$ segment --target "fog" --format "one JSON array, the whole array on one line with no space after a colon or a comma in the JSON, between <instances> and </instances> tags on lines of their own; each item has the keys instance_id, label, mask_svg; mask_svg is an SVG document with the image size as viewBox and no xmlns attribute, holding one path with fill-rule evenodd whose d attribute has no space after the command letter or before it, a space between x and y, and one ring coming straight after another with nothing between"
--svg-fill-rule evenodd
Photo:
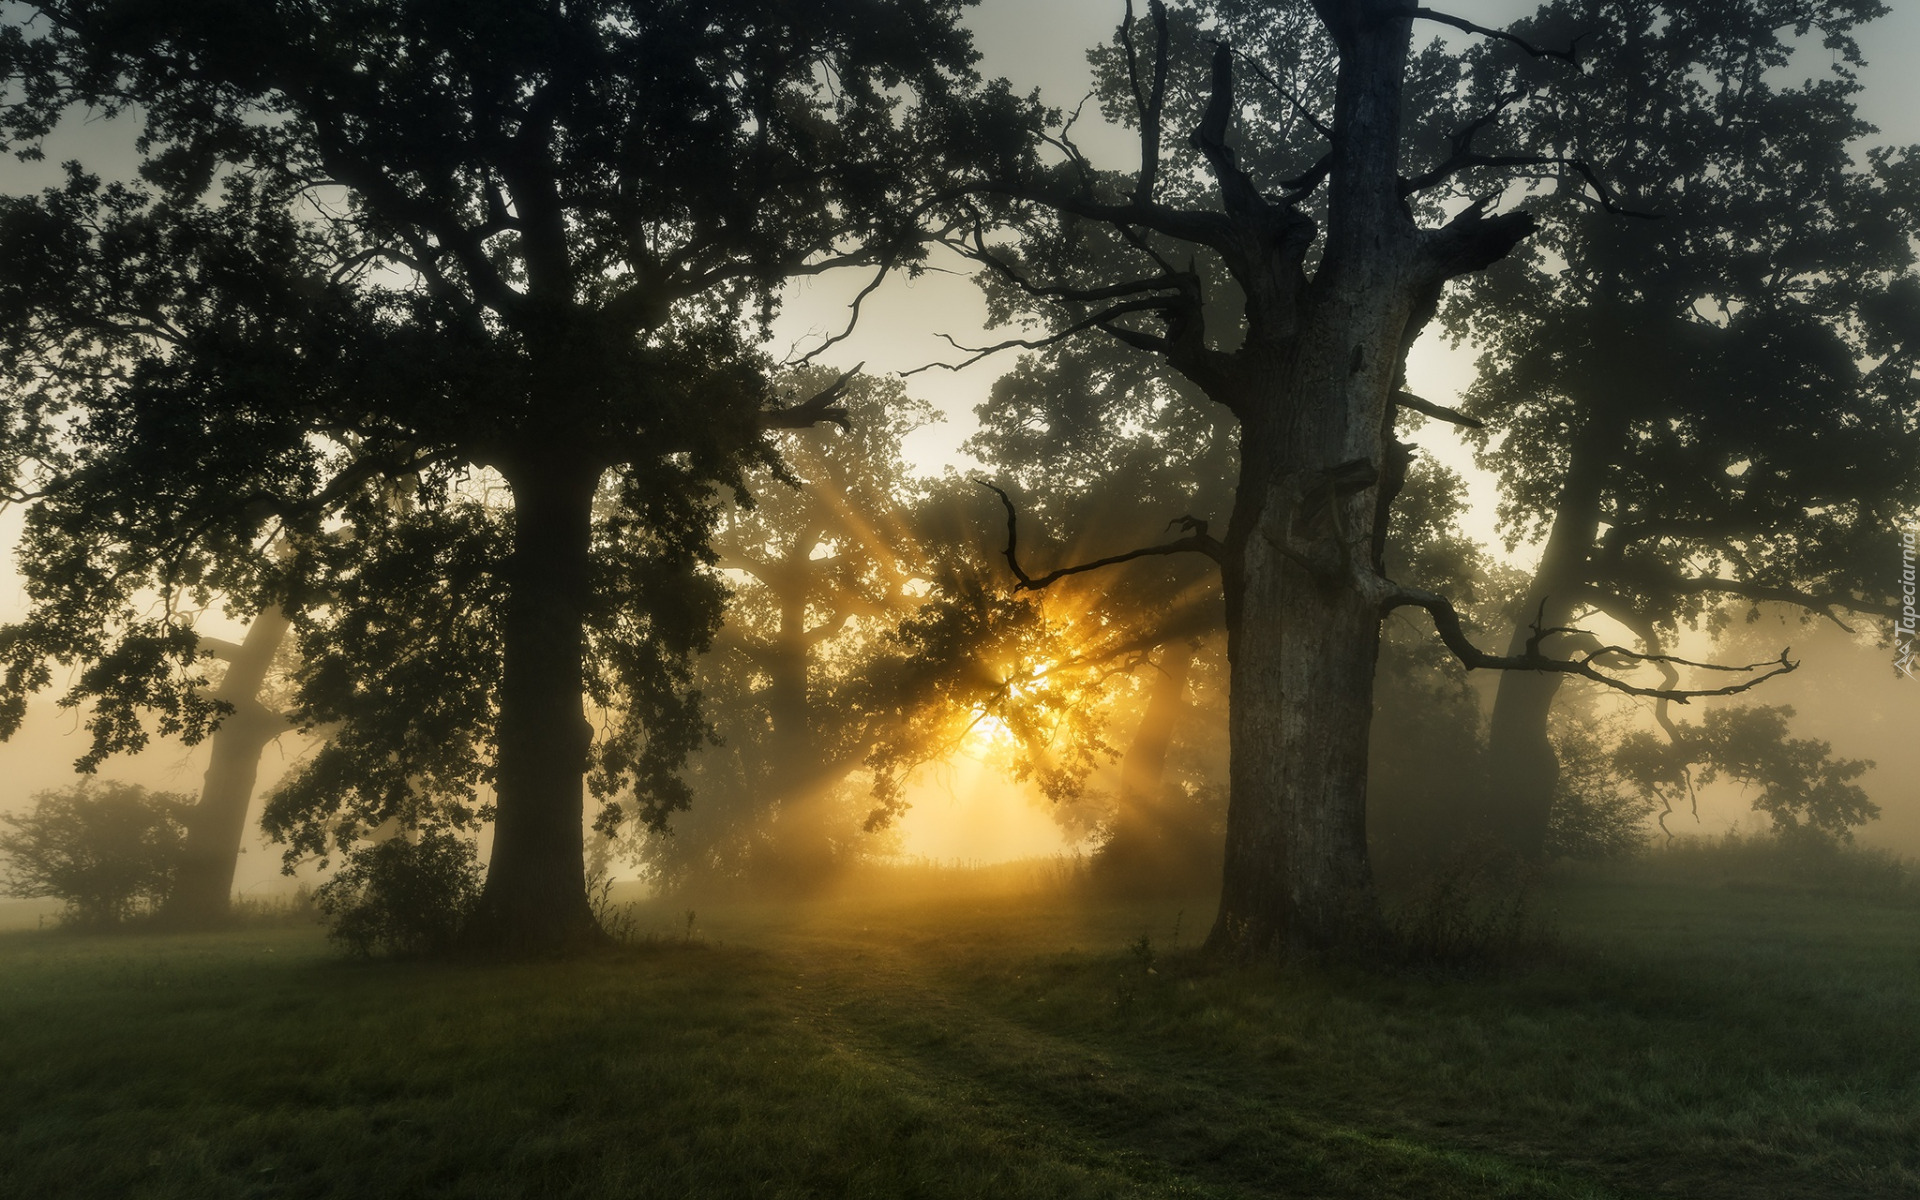
<instances>
[{"instance_id":1,"label":"fog","mask_svg":"<svg viewBox=\"0 0 1920 1200\"><path fill-rule=\"evenodd\" d=\"M1692 658L1765 657L1790 644L1800 670L1741 699L1795 707L1795 734L1829 741L1836 759L1871 759L1878 765L1861 781L1882 814L1856 831L1861 844L1920 854L1920 768L1911 731L1920 706L1910 682L1891 677L1881 617L1858 617L1853 638L1834 626L1772 613L1718 640L1687 630L1675 651ZM973 863L1094 851L1099 841L1008 765L972 745L916 768L885 842L888 856ZM827 362L884 375L960 358L943 334L970 345L1019 334L1016 327L989 328L973 265L949 251L936 251L929 272L914 280L891 279L868 301L853 336L833 348ZM965 18L981 49L983 73L1008 77L1018 93L1037 87L1050 105L1070 109L1095 86L1083 50L1111 36L1117 7L1105 0L987 0ZM959 371L923 370L910 377L907 393L931 403L941 418L910 432L901 445L908 469L924 477L994 470L962 447L980 429L976 412L1015 355L1008 352ZM1899 8L1873 26L1858 107L1881 131L1869 142L1895 144L1920 138L1920 12ZM36 793L68 784L84 742L79 714L55 706L61 679L33 698L20 733L0 746L1 807L18 811ZM1458 529L1498 562L1523 572L1537 565L1542 543L1497 526L1498 486L1454 427L1432 420L1407 435L1424 458L1460 474L1464 485ZM850 270L791 282L784 293L770 344L777 353L801 354L841 326L866 273ZM88 118L62 127L44 164L7 164L5 190L22 192L55 181L57 161L70 154L107 173L131 170L130 123ZM1406 364L1409 390L1444 405L1457 406L1474 380L1477 348L1431 329L1414 344ZM158 736L143 752L110 758L101 774L164 791L197 793L208 750ZM1745 788L1726 781L1702 787L1687 813L1666 822L1670 831L1704 834L1759 827ZM1139 150L1132 132L1106 121L1090 106L1076 128L1078 146L1101 168L1131 170ZM283 887L278 848L251 829L235 885L242 891ZM290 733L274 742L263 759L257 794L271 792L288 768L305 760L315 743ZM6 551L0 559L0 619L16 619L28 610L24 592ZM1495 26L1525 15L1530 5L1483 0L1453 9L1469 19ZM1604 696L1594 702L1639 729L1656 729L1650 701ZM1117 748L1141 717L1138 696L1124 698L1101 719ZM1773 74L1786 80L1823 69L1828 53L1813 46ZM1118 787L1117 750L1084 783L1096 795ZM1225 722L1224 706L1195 699L1188 721L1217 726ZM232 637L243 627L214 611L199 624L203 634ZM20 533L18 508L0 515L0 542L11 548ZM1495 677L1473 674L1483 717L1492 709ZM1452 48L1473 42L1465 33L1446 29L1433 36ZM1592 618L1613 637L1624 636L1604 617Z\"/></svg>"}]
</instances>

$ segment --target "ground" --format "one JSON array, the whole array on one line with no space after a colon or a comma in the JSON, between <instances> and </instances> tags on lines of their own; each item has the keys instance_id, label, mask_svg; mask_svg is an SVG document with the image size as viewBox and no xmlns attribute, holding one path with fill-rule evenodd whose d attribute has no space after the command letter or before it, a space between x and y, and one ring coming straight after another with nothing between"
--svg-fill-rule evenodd
<instances>
[{"instance_id":1,"label":"ground","mask_svg":"<svg viewBox=\"0 0 1920 1200\"><path fill-rule=\"evenodd\" d=\"M513 966L348 961L313 927L289 925L186 938L9 931L0 949L0 1195L45 1197L1418 1197L1885 1197L1920 1195L1920 910L1912 899L1591 870L1554 878L1540 901L1554 938L1522 963L1472 974L1344 967L1247 972L1206 969L1191 952L1211 913L1193 905L1092 903L1060 890L725 907L639 909L637 944L593 959Z\"/></svg>"}]
</instances>

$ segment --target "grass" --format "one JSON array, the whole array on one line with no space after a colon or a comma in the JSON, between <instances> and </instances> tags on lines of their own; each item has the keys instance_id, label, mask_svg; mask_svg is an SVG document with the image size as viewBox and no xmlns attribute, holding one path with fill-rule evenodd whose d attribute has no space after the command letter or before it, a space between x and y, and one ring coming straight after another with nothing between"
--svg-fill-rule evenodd
<instances>
[{"instance_id":1,"label":"grass","mask_svg":"<svg viewBox=\"0 0 1920 1200\"><path fill-rule=\"evenodd\" d=\"M531 965L353 963L338 957L315 928L260 925L221 935L142 937L11 932L0 941L0 1195L142 1197L1525 1197L1888 1197L1920 1194L1920 923L1906 895L1749 887L1680 861L1556 877L1543 901L1558 930L1554 949L1526 966L1466 980L1339 968L1218 972L1190 953L1208 914L1172 905L1093 904L1054 893L853 900L700 911L689 935L682 905L638 910L638 927L658 935L604 958Z\"/></svg>"}]
</instances>

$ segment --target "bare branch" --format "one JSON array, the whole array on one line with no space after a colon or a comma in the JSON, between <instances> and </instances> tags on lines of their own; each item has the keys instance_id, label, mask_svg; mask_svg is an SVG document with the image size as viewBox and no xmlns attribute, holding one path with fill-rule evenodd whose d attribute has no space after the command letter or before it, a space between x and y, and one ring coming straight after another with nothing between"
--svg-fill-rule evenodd
<instances>
[{"instance_id":1,"label":"bare branch","mask_svg":"<svg viewBox=\"0 0 1920 1200\"><path fill-rule=\"evenodd\" d=\"M1169 53L1168 18L1163 0L1149 0L1149 13L1155 29L1156 43L1151 83L1147 91L1142 91L1138 68L1138 57L1132 38L1134 19L1132 0L1127 0L1125 18L1120 30L1140 129L1141 166L1133 198L1136 204L1151 203L1159 171L1165 91Z\"/></svg>"},{"instance_id":2,"label":"bare branch","mask_svg":"<svg viewBox=\"0 0 1920 1200\"><path fill-rule=\"evenodd\" d=\"M1577 69L1583 69L1578 54L1578 43L1587 36L1584 32L1575 36L1564 51L1538 46L1508 31L1482 26L1463 18L1424 7L1414 7L1392 15L1429 20L1471 33L1507 42L1516 46L1532 57L1557 59L1568 63Z\"/></svg>"},{"instance_id":3,"label":"bare branch","mask_svg":"<svg viewBox=\"0 0 1920 1200\"><path fill-rule=\"evenodd\" d=\"M834 403L844 392L848 385L864 366L864 361L844 373L815 395L797 404L761 413L761 426L768 429L803 429L824 422L831 422L850 432L851 426L847 408Z\"/></svg>"},{"instance_id":4,"label":"bare branch","mask_svg":"<svg viewBox=\"0 0 1920 1200\"><path fill-rule=\"evenodd\" d=\"M1303 119L1323 138L1331 141L1334 133L1333 128L1321 119L1306 105L1302 103L1291 89L1284 88L1267 67L1256 58L1245 60L1256 74L1280 98L1288 102Z\"/></svg>"},{"instance_id":5,"label":"bare branch","mask_svg":"<svg viewBox=\"0 0 1920 1200\"><path fill-rule=\"evenodd\" d=\"M1517 90L1502 95L1489 110L1450 135L1451 150L1448 157L1432 170L1411 179L1403 179L1399 185L1401 196L1409 196L1437 185L1468 166L1474 165L1473 142L1480 132L1516 101L1529 94L1524 90Z\"/></svg>"},{"instance_id":6,"label":"bare branch","mask_svg":"<svg viewBox=\"0 0 1920 1200\"><path fill-rule=\"evenodd\" d=\"M1111 204L1099 201L1086 194L1037 185L987 182L976 186L976 191L1036 203L1091 220L1139 226L1181 240L1193 242L1223 251L1231 249L1233 242L1232 226L1225 214L1208 211L1187 211L1156 203Z\"/></svg>"},{"instance_id":7,"label":"bare branch","mask_svg":"<svg viewBox=\"0 0 1920 1200\"><path fill-rule=\"evenodd\" d=\"M1434 280L1440 281L1479 271L1503 258L1538 228L1538 221L1532 214L1518 210L1487 217L1490 199L1481 197L1442 227L1424 234L1426 257Z\"/></svg>"},{"instance_id":8,"label":"bare branch","mask_svg":"<svg viewBox=\"0 0 1920 1200\"><path fill-rule=\"evenodd\" d=\"M1418 607L1428 611L1442 640L1467 669L1522 670L1578 675L1623 693L1686 703L1695 698L1731 695L1744 692L1771 678L1796 670L1799 664L1788 659L1788 650L1770 662L1739 665L1703 663L1663 654L1640 652L1617 646L1602 646L1576 658L1560 659L1540 653L1539 642L1554 633L1584 633L1575 629L1540 629L1537 625L1523 655L1492 655L1474 646L1464 631L1459 615L1449 600L1433 592L1381 582L1385 587L1379 592L1382 613L1401 607ZM1682 666L1751 676L1745 680L1716 689L1679 689L1671 687L1643 687L1617 678L1594 666L1601 659L1620 659L1662 667Z\"/></svg>"},{"instance_id":9,"label":"bare branch","mask_svg":"<svg viewBox=\"0 0 1920 1200\"><path fill-rule=\"evenodd\" d=\"M1398 390L1392 397L1392 403L1399 408L1419 413L1428 417L1459 426L1476 429L1486 428L1484 423L1478 419L1422 398L1404 390Z\"/></svg>"},{"instance_id":10,"label":"bare branch","mask_svg":"<svg viewBox=\"0 0 1920 1200\"><path fill-rule=\"evenodd\" d=\"M894 265L889 259L879 265L873 277L855 296L849 304L849 319L841 331L826 338L816 347L792 361L792 365L802 365L810 362L831 347L850 338L856 329L864 302L882 285Z\"/></svg>"},{"instance_id":11,"label":"bare branch","mask_svg":"<svg viewBox=\"0 0 1920 1200\"><path fill-rule=\"evenodd\" d=\"M1158 311L1165 308L1167 301L1163 299L1148 299L1113 306L1042 338L1010 339L985 347L971 347L961 344L945 332L937 335L970 356L960 363L930 363L898 373L904 377L937 368L957 371L1007 349L1037 349L1056 344L1090 328L1100 327L1118 336L1121 331L1106 324L1114 318L1134 312Z\"/></svg>"},{"instance_id":12,"label":"bare branch","mask_svg":"<svg viewBox=\"0 0 1920 1200\"><path fill-rule=\"evenodd\" d=\"M1208 535L1206 522L1187 517L1174 521L1192 531L1189 536L1169 543L1143 548L1081 564L1058 569L1036 578L1031 576L1020 566L1017 556L1017 511L1009 495L1002 489L983 480L977 480L978 484L999 496L1007 515L1008 540L1004 555L1012 572L1018 581L1015 591L1041 590L1067 577L1146 557L1200 552L1218 563L1223 561L1224 544Z\"/></svg>"},{"instance_id":13,"label":"bare branch","mask_svg":"<svg viewBox=\"0 0 1920 1200\"><path fill-rule=\"evenodd\" d=\"M1192 143L1205 156L1228 212L1259 212L1267 207L1264 198L1238 163L1236 153L1226 140L1235 106L1232 51L1229 43L1222 41L1217 45L1212 64L1211 93L1200 123L1192 133Z\"/></svg>"}]
</instances>

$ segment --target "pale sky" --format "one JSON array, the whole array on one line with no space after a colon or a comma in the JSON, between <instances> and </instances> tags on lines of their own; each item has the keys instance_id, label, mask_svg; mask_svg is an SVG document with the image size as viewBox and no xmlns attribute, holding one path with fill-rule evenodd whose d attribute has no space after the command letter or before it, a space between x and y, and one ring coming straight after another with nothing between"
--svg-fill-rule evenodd
<instances>
[{"instance_id":1,"label":"pale sky","mask_svg":"<svg viewBox=\"0 0 1920 1200\"><path fill-rule=\"evenodd\" d=\"M1120 0L985 0L968 18L983 52L985 73L1009 77L1019 92L1038 87L1054 107L1072 107L1090 87L1085 49L1111 35L1123 9ZM959 275L930 274L911 284L893 284L868 302L860 332L831 356L844 367L864 359L870 371L899 370L952 355L936 334L945 331L964 341L980 338L984 309L972 284ZM1878 141L1920 142L1920 0L1894 0L1895 11L1862 37L1869 60L1862 108L1883 131ZM0 743L0 809L20 804L32 791L66 783L80 744L72 714L58 714L42 699L13 743ZM947 413L946 423L917 437L909 450L926 470L958 462L957 447L973 426L972 410L1007 363L990 360L961 373L929 372L915 377L910 389ZM776 332L788 342L841 327L846 301L864 280L824 278L796 285ZM1472 375L1471 352L1452 350L1430 337L1415 347L1409 381L1417 393L1443 403L1453 402ZM161 744L135 760L110 763L102 773L161 787L197 792L205 754ZM1492 488L1450 429L1434 421L1416 438L1429 453L1468 476L1473 490L1473 532L1492 543ZM95 123L67 131L49 158L120 156L127 141L126 130ZM1098 118L1091 105L1079 128L1082 146L1108 166L1132 166L1136 143L1124 131L1088 128ZM0 621L23 612L24 600L11 569L11 547L19 529L17 513L0 514ZM1512 0L1457 0L1444 9L1483 24L1501 25L1535 7ZM26 191L50 181L52 164L23 165L0 159L0 191ZM256 847L242 870L242 885L270 878L273 854ZM1920 802L1903 809L1899 823L1920 846ZM1886 700L1920 716L1920 693L1910 689ZM264 789L280 771L271 748L261 782ZM991 858L992 846L968 844L965 857ZM1806 55L1807 74L1823 68L1826 55Z\"/></svg>"}]
</instances>

